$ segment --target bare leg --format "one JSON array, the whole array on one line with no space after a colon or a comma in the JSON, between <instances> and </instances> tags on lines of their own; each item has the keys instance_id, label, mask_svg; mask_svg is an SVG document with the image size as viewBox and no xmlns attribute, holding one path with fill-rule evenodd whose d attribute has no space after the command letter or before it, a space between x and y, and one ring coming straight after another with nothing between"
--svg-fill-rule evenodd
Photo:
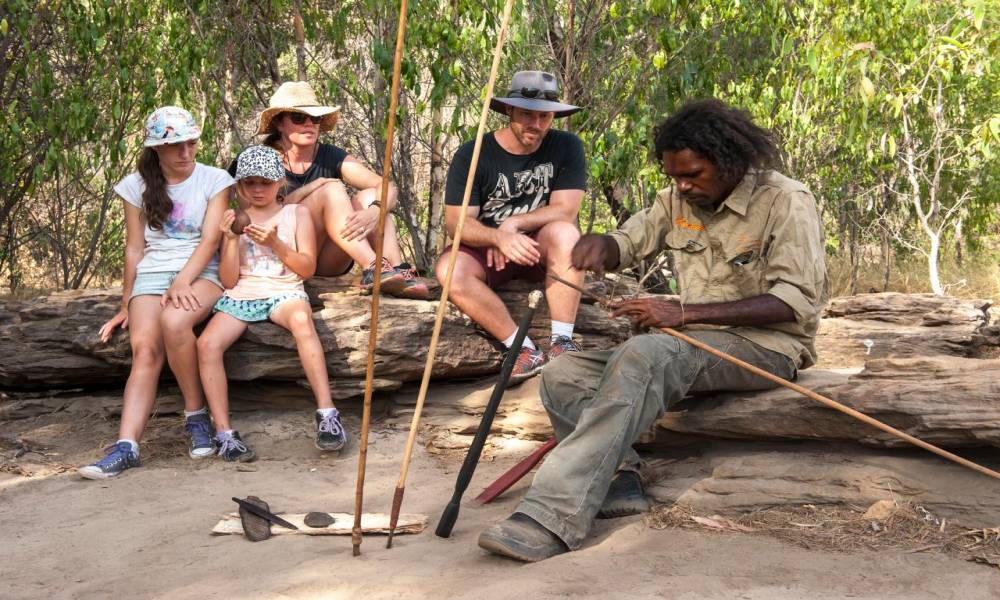
<instances>
[{"instance_id":1,"label":"bare leg","mask_svg":"<svg viewBox=\"0 0 1000 600\"><path fill-rule=\"evenodd\" d=\"M547 224L540 229L536 238L540 246L547 270L566 280L582 287L585 273L572 268L571 259L572 248L580 237L579 231L573 224L561 221ZM580 293L567 286L546 277L546 297L552 320L570 323L575 322L580 299Z\"/></svg>"},{"instance_id":2,"label":"bare leg","mask_svg":"<svg viewBox=\"0 0 1000 600\"><path fill-rule=\"evenodd\" d=\"M399 265L403 260L394 220L391 214L387 214L383 239L384 239L383 256L390 261L393 266ZM366 189L358 192L351 200L354 210L357 211L363 209L376 199L377 195L377 189ZM374 249L376 242L376 231L372 231L367 238L370 246Z\"/></svg>"},{"instance_id":3,"label":"bare leg","mask_svg":"<svg viewBox=\"0 0 1000 600\"><path fill-rule=\"evenodd\" d=\"M160 325L160 316L162 312L159 296L143 295L132 298L129 304L129 330L132 353L132 368L124 391L122 411L119 430L119 439L129 439L138 442L147 423L155 401L158 380L164 363L165 355Z\"/></svg>"},{"instance_id":4,"label":"bare leg","mask_svg":"<svg viewBox=\"0 0 1000 600\"><path fill-rule=\"evenodd\" d=\"M317 239L318 249L317 264L316 275L324 277L338 276L348 273L355 261L333 242L327 238L324 230Z\"/></svg>"},{"instance_id":5,"label":"bare leg","mask_svg":"<svg viewBox=\"0 0 1000 600\"><path fill-rule=\"evenodd\" d=\"M273 322L290 331L294 336L302 365L317 402L317 409L330 408L334 406L332 402L328 375L324 352L314 325L311 306L305 300L290 300L279 305L269 317Z\"/></svg>"},{"instance_id":6,"label":"bare leg","mask_svg":"<svg viewBox=\"0 0 1000 600\"><path fill-rule=\"evenodd\" d=\"M240 337L247 328L247 323L227 314L219 312L213 317L197 341L199 371L202 384L217 431L226 431L231 429L228 407L228 383L223 360L225 351Z\"/></svg>"},{"instance_id":7,"label":"bare leg","mask_svg":"<svg viewBox=\"0 0 1000 600\"><path fill-rule=\"evenodd\" d=\"M181 390L185 405L185 410L192 411L200 410L204 405L204 397L199 376L196 338L192 328L205 319L210 313L213 306L222 294L222 290L214 284L204 279L198 279L191 285L202 307L192 311L176 308L171 305L163 309L160 320L168 362Z\"/></svg>"},{"instance_id":8,"label":"bare leg","mask_svg":"<svg viewBox=\"0 0 1000 600\"><path fill-rule=\"evenodd\" d=\"M339 248L362 266L367 267L375 258L374 252L367 239L349 241L344 239L340 234L348 217L355 211L353 207L343 184L337 180L326 184L304 198L300 203L309 209L317 229L317 240L329 239Z\"/></svg>"},{"instance_id":9,"label":"bare leg","mask_svg":"<svg viewBox=\"0 0 1000 600\"><path fill-rule=\"evenodd\" d=\"M517 328L506 307L498 295L485 284L486 273L478 261L464 253L459 252L457 258L449 293L449 299L464 313L494 337L501 341L511 336ZM445 253L438 261L436 268L436 277L443 283L446 277L449 258L449 253Z\"/></svg>"}]
</instances>

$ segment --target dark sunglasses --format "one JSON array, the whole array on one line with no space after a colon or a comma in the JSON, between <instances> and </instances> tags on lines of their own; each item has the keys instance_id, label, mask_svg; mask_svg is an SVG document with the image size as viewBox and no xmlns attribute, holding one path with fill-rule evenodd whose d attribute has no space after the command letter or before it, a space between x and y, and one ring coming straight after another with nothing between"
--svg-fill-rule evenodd
<instances>
[{"instance_id":1,"label":"dark sunglasses","mask_svg":"<svg viewBox=\"0 0 1000 600\"><path fill-rule=\"evenodd\" d=\"M287 112L282 114L287 115L292 122L297 125L302 125L308 120L315 124L320 124L324 117L312 116L304 113L294 112Z\"/></svg>"},{"instance_id":2,"label":"dark sunglasses","mask_svg":"<svg viewBox=\"0 0 1000 600\"><path fill-rule=\"evenodd\" d=\"M523 87L518 90L510 90L509 94L511 97L536 98L540 96L547 100L554 101L558 100L558 91L549 89L545 90L534 88Z\"/></svg>"}]
</instances>

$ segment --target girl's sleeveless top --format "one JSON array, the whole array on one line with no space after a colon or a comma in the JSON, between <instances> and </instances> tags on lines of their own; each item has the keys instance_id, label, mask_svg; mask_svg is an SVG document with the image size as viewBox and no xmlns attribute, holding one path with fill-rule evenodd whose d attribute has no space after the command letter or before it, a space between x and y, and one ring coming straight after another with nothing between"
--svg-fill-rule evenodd
<instances>
[{"instance_id":1,"label":"girl's sleeveless top","mask_svg":"<svg viewBox=\"0 0 1000 600\"><path fill-rule=\"evenodd\" d=\"M271 248L256 244L244 233L239 239L240 263L240 277L235 287L226 291L226 295L236 300L249 300L270 298L279 294L292 291L304 291L302 278L287 267L274 252ZM290 204L283 207L277 214L259 225L271 225L277 222L277 236L293 250L297 252L296 237L296 204Z\"/></svg>"}]
</instances>

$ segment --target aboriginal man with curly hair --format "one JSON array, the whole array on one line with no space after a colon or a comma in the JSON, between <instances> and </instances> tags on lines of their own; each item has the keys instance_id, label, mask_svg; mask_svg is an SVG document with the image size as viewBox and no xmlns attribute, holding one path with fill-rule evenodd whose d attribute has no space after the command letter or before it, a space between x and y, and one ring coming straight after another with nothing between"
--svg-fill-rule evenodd
<instances>
[{"instance_id":1,"label":"aboriginal man with curly hair","mask_svg":"<svg viewBox=\"0 0 1000 600\"><path fill-rule=\"evenodd\" d=\"M512 516L482 532L478 543L487 550L522 561L535 561L581 547L596 518L612 518L641 513L649 509L639 478L640 459L631 445L669 408L686 396L730 390L763 390L774 384L655 329L660 327L683 328L689 336L787 380L816 361L814 339L821 312L828 298L822 231L814 197L804 185L773 170L780 154L772 134L755 124L747 113L716 100L690 101L654 129L655 158L673 183L658 193L651 207L632 216L620 229L607 235L587 234L579 240L572 252L573 267L598 272L624 269L664 251L671 253L680 296L676 299L643 298L619 302L612 314L629 318L635 326L655 331L636 336L612 350L571 353L561 356L543 370L540 394L559 442L535 476L532 486Z\"/></svg>"}]
</instances>

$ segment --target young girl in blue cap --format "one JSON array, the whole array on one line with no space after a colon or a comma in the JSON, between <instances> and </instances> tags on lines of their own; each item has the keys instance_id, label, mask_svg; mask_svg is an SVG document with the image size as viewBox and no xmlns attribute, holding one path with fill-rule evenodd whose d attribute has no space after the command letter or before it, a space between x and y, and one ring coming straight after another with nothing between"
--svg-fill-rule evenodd
<instances>
[{"instance_id":1,"label":"young girl in blue cap","mask_svg":"<svg viewBox=\"0 0 1000 600\"><path fill-rule=\"evenodd\" d=\"M294 337L307 379L316 397L316 445L320 450L339 451L346 443L347 437L332 401L323 349L313 323L311 308L302 281L315 273L317 248L314 226L307 207L296 204L279 204L278 194L284 183L285 173L280 156L270 147L257 145L248 148L239 155L236 171L237 192L251 221L239 235L230 230L236 218L233 210L227 211L220 222L222 237L219 276L227 290L215 306L216 313L198 340L198 356L202 382L217 432L215 439L221 456L228 461L250 462L257 457L229 422L227 381L223 360L224 353L243 333L250 323L269 320L290 331Z\"/></svg>"}]
</instances>

